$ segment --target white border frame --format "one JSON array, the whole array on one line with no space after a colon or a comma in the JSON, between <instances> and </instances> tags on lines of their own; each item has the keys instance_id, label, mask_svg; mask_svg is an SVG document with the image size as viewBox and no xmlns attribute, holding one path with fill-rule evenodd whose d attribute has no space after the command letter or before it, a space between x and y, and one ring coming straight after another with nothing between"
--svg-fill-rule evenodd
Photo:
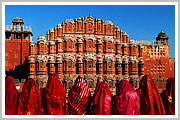
<instances>
[{"instance_id":1,"label":"white border frame","mask_svg":"<svg viewBox=\"0 0 180 120\"><path fill-rule=\"evenodd\" d=\"M2 86L2 118L178 118L178 2L2 2L2 64ZM175 115L5 115L5 92L4 93L3 91L5 91L5 34L4 35L5 31L5 5L175 5L175 67L175 83L176 81L175 88L175 111Z\"/></svg>"}]
</instances>

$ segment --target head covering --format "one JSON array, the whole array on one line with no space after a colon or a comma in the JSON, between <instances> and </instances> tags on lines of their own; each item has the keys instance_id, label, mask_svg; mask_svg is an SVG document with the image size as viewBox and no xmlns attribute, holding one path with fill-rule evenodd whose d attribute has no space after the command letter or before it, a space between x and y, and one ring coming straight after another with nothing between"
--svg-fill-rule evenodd
<instances>
[{"instance_id":1,"label":"head covering","mask_svg":"<svg viewBox=\"0 0 180 120\"><path fill-rule=\"evenodd\" d=\"M16 104L17 100L18 92L14 84L14 81L12 77L8 75L7 77L6 75L5 82L5 115L15 115L16 113L16 109L15 111L16 107L17 103Z\"/></svg>"},{"instance_id":2,"label":"head covering","mask_svg":"<svg viewBox=\"0 0 180 120\"><path fill-rule=\"evenodd\" d=\"M128 81L129 80L122 79L124 80L121 80L119 85L117 89L116 102L116 114L121 115L139 115L140 113L140 103L138 94L136 92L132 86Z\"/></svg>"},{"instance_id":3,"label":"head covering","mask_svg":"<svg viewBox=\"0 0 180 120\"><path fill-rule=\"evenodd\" d=\"M58 75L54 73L55 74L51 74L49 78L45 89L46 98L45 102L46 100L47 114L50 115L67 115L67 108L66 97L64 89L62 84L60 80L59 81L59 77Z\"/></svg>"},{"instance_id":4,"label":"head covering","mask_svg":"<svg viewBox=\"0 0 180 120\"><path fill-rule=\"evenodd\" d=\"M166 88L161 94L161 96L165 109L166 115L175 115L175 79L173 78L169 78L167 81Z\"/></svg>"},{"instance_id":5,"label":"head covering","mask_svg":"<svg viewBox=\"0 0 180 120\"><path fill-rule=\"evenodd\" d=\"M160 96L158 92L158 90L151 77L152 76L146 75L144 77L143 75L142 81L140 87L137 91L138 95L139 93L140 100L140 104L141 114L144 115L163 115L165 114L165 110Z\"/></svg>"},{"instance_id":6,"label":"head covering","mask_svg":"<svg viewBox=\"0 0 180 120\"><path fill-rule=\"evenodd\" d=\"M90 93L89 87L88 86L84 80L80 75L76 80L75 83L72 87L68 94L69 111L69 114L76 115L81 115L86 114L86 108L88 104L87 104L89 99Z\"/></svg>"},{"instance_id":7,"label":"head covering","mask_svg":"<svg viewBox=\"0 0 180 120\"><path fill-rule=\"evenodd\" d=\"M111 92L109 88L107 83L105 82L100 82L97 86L94 93L92 101L93 105L93 110L95 115L110 115L111 113L111 105L112 107L111 100L112 102Z\"/></svg>"},{"instance_id":8,"label":"head covering","mask_svg":"<svg viewBox=\"0 0 180 120\"><path fill-rule=\"evenodd\" d=\"M18 115L40 115L44 114L41 100L41 93L39 88L36 83L34 79L28 78L25 82L21 93L20 93L19 97L18 110L17 108Z\"/></svg>"}]
</instances>

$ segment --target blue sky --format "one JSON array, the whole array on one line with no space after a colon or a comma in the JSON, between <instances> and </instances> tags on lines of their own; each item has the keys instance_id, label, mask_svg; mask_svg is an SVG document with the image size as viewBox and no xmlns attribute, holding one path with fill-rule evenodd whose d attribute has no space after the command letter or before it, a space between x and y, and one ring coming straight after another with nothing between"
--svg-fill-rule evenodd
<instances>
[{"instance_id":1,"label":"blue sky","mask_svg":"<svg viewBox=\"0 0 180 120\"><path fill-rule=\"evenodd\" d=\"M51 28L62 22L69 17L73 19L76 17L84 17L89 15L106 20L111 20L117 26L118 26L129 35L130 39L143 40L155 40L159 32L162 30L168 35L169 39L169 47L170 51L169 55L171 59L175 57L175 6L173 5L6 5L5 10L5 25L11 25L12 19L18 16L23 19L25 25L31 25L33 32L33 41L37 42L37 37L41 35L45 36L47 31Z\"/></svg>"}]
</instances>

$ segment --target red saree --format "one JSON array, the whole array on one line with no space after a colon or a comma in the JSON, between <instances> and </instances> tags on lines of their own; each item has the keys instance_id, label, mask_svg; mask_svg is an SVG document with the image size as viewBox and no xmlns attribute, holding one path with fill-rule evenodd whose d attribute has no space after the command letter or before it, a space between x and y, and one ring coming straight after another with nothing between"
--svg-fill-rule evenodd
<instances>
[{"instance_id":1,"label":"red saree","mask_svg":"<svg viewBox=\"0 0 180 120\"><path fill-rule=\"evenodd\" d=\"M152 79L149 75L145 75L144 77L143 75L142 81L140 87L137 91L138 94L140 98L140 105L141 115L163 115L165 114L165 110L160 96L158 92L158 90Z\"/></svg>"},{"instance_id":2,"label":"red saree","mask_svg":"<svg viewBox=\"0 0 180 120\"><path fill-rule=\"evenodd\" d=\"M22 91L19 96L19 101L17 109L17 114L20 115L40 115L44 114L44 113L41 100L41 93L39 88L36 83L34 79L29 78L25 81Z\"/></svg>"},{"instance_id":3,"label":"red saree","mask_svg":"<svg viewBox=\"0 0 180 120\"><path fill-rule=\"evenodd\" d=\"M84 80L80 75L76 80L74 85L72 87L68 94L69 111L69 114L74 115L81 115L86 114L87 111L86 110L88 104L87 104L89 99L90 93L89 87L88 86Z\"/></svg>"},{"instance_id":4,"label":"red saree","mask_svg":"<svg viewBox=\"0 0 180 120\"><path fill-rule=\"evenodd\" d=\"M45 90L45 97L46 95L45 101L47 110L47 114L50 115L67 115L67 108L66 97L64 89L62 84L57 74L51 74L48 80Z\"/></svg>"},{"instance_id":5,"label":"red saree","mask_svg":"<svg viewBox=\"0 0 180 120\"><path fill-rule=\"evenodd\" d=\"M111 92L109 88L107 83L105 82L100 82L97 86L94 93L92 100L93 106L93 110L95 115L110 115L111 113L111 100L112 102Z\"/></svg>"},{"instance_id":6,"label":"red saree","mask_svg":"<svg viewBox=\"0 0 180 120\"><path fill-rule=\"evenodd\" d=\"M6 76L5 81L5 115L14 115L16 114L16 110L17 100L18 92L14 84L14 81L12 77L10 76Z\"/></svg>"},{"instance_id":7,"label":"red saree","mask_svg":"<svg viewBox=\"0 0 180 120\"><path fill-rule=\"evenodd\" d=\"M138 95L130 83L126 80L121 80L119 85L117 89L116 102L116 114L121 115L139 115L140 113L140 108L139 97Z\"/></svg>"},{"instance_id":8,"label":"red saree","mask_svg":"<svg viewBox=\"0 0 180 120\"><path fill-rule=\"evenodd\" d=\"M166 115L175 115L175 79L173 78L169 78L167 81L166 87L166 91L165 89L161 94L161 96L165 109Z\"/></svg>"}]
</instances>

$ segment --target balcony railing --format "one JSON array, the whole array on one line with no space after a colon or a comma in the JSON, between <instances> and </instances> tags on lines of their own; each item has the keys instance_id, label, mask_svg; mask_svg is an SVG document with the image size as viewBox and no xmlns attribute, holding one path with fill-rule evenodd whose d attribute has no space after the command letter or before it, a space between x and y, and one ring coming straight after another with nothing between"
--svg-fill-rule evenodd
<instances>
[{"instance_id":1,"label":"balcony railing","mask_svg":"<svg viewBox=\"0 0 180 120\"><path fill-rule=\"evenodd\" d=\"M31 26L27 26L26 24L26 26L22 26L18 25L19 26L15 25L6 25L5 28L6 31L12 31L17 32L15 31L19 32L23 31L32 32Z\"/></svg>"}]
</instances>

